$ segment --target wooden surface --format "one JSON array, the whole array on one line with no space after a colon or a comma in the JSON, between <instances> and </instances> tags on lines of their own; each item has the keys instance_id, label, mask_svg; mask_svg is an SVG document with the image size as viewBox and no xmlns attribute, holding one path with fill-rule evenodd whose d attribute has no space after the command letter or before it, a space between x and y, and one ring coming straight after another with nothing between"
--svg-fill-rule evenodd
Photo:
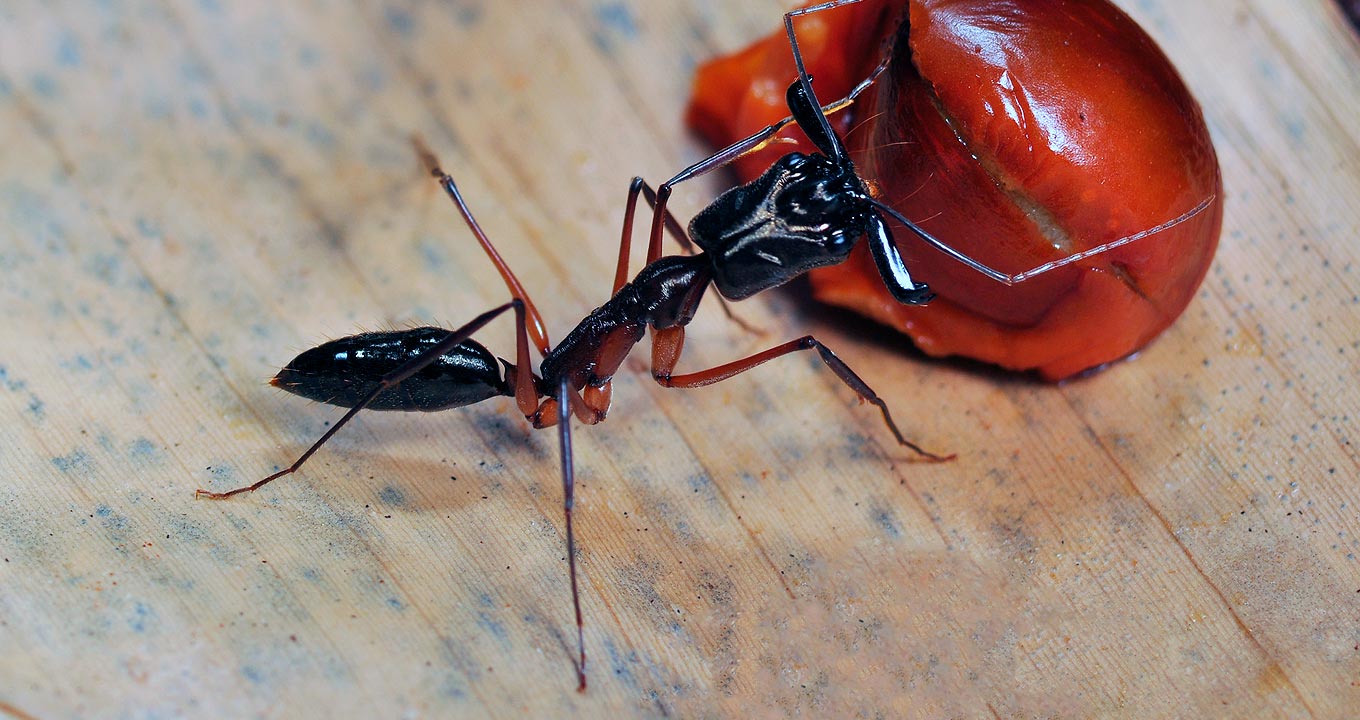
<instances>
[{"instance_id":1,"label":"wooden surface","mask_svg":"<svg viewBox=\"0 0 1360 720\"><path fill-rule=\"evenodd\" d=\"M578 432L578 527L592 689L574 693L572 624L562 544L556 435L529 432L508 402L438 415L363 415L297 476L230 503L194 502L193 489L243 485L290 461L340 413L269 389L262 381L301 348L361 328L462 322L506 295L447 201L422 175L404 138L423 132L458 177L479 219L538 297L555 338L606 296L626 182L638 172L658 181L704 153L678 121L694 63L776 28L780 2L623 2L284 3L172 0L51 3L19 0L0 8L0 712L20 717L565 716L1064 717L1348 717L1360 703L1360 391L1360 142L1360 47L1331 0L1121 1L1167 49L1204 105L1224 166L1229 198L1223 246L1199 297L1173 329L1135 360L1058 388L960 363L928 361L872 326L776 292L738 306L767 336L746 335L710 305L694 326L683 367L702 368L812 330L877 386L915 439L960 457L937 467L907 462L873 414L811 358L788 359L708 390L668 392L649 381L642 351L617 381L611 422ZM718 180L686 186L675 202L685 218L719 190ZM501 354L512 350L507 322L482 335Z\"/></svg>"}]
</instances>

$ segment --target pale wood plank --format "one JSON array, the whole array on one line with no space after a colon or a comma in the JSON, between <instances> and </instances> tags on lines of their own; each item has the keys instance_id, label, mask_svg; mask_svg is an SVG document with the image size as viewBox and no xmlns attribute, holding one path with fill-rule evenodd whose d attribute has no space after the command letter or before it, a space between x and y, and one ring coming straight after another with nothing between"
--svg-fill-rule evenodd
<instances>
[{"instance_id":1,"label":"pale wood plank","mask_svg":"<svg viewBox=\"0 0 1360 720\"><path fill-rule=\"evenodd\" d=\"M703 153L679 123L693 63L776 27L779 3L354 4L314 1L285 4L182 2L8 3L0 12L0 298L0 408L0 707L43 717L133 715L723 716L737 713L906 716L1343 717L1358 703L1357 419L1358 308L1357 40L1332 2L1126 3L1172 55L1206 107L1230 195L1223 248L1203 291L1183 320L1135 361L1057 388L903 353L901 340L778 293L739 306L769 337L748 337L712 311L695 324L685 361L700 368L812 329L876 384L923 443L961 453L955 464L905 463L876 420L810 359L785 361L714 389L670 393L631 371L619 379L612 422L578 433L579 523L593 689L574 694L554 437L525 430L508 405L434 417L364 417L297 476L236 503L193 502L193 487L244 483L289 460L336 415L263 387L262 380L299 348L361 327L464 320L505 295L450 208L409 156L405 133L422 132L454 168L480 219L543 303L555 338L607 293L625 184L636 172L658 180ZM688 215L719 187L699 183L676 200ZM490 328L487 343L509 350L508 327Z\"/></svg>"}]
</instances>

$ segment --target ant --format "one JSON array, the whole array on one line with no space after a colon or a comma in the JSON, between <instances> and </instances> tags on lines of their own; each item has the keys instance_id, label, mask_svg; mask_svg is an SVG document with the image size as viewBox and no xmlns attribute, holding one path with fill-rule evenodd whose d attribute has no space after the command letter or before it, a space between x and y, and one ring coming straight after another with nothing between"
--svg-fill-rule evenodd
<instances>
[{"instance_id":1,"label":"ant","mask_svg":"<svg viewBox=\"0 0 1360 720\"><path fill-rule=\"evenodd\" d=\"M579 691L586 690L585 653L573 527L574 477L570 419L592 425L605 419L611 401L611 380L633 347L652 330L652 378L666 388L693 388L721 382L781 356L814 349L827 367L864 401L876 406L895 440L927 462L953 459L929 452L904 437L884 401L843 361L811 334L716 367L676 375L686 329L710 284L723 299L740 300L791 281L813 269L843 263L857 243L865 242L886 287L899 302L921 306L933 298L926 284L914 281L895 245L885 217L893 219L922 240L998 282L1012 284L1169 228L1204 210L1211 200L1168 223L1015 275L998 272L954 250L873 196L826 116L849 105L887 69L887 58L845 98L824 107L816 99L794 32L793 18L860 1L836 0L786 13L783 21L799 75L785 93L790 116L685 169L655 190L637 176L628 190L617 269L611 297L554 346L529 295L477 223L452 178L418 137L411 138L418 157L447 194L506 284L513 299L452 330L430 327L360 334L324 343L297 356L270 381L274 386L309 399L350 409L291 465L251 485L223 492L197 490L195 496L218 500L254 490L295 471L361 410L434 411L469 405L495 397L511 397L534 428L558 427L568 565L577 630L578 657L574 659ZM727 190L693 218L686 233L666 206L675 185L723 166L769 143L788 123L796 123L818 152L786 154L755 181ZM498 357L471 336L507 311L515 312L516 362ZM627 282L629 251L638 197L644 197L653 211L645 267ZM663 230L673 236L687 254L662 256ZM542 356L537 375L531 370L530 341Z\"/></svg>"}]
</instances>

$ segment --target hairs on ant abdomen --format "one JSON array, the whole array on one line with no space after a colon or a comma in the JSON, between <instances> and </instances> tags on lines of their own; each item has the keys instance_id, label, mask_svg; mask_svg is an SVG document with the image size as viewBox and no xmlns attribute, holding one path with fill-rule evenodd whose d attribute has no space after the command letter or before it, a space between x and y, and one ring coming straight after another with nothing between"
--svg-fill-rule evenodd
<instances>
[{"instance_id":1,"label":"hairs on ant abdomen","mask_svg":"<svg viewBox=\"0 0 1360 720\"><path fill-rule=\"evenodd\" d=\"M364 333L331 341L298 355L271 382L292 394L350 409L290 466L246 487L220 492L197 490L197 497L220 499L255 490L298 469L360 410L434 411L470 405L497 397L511 397L534 428L558 426L564 494L565 531L579 654L574 661L580 691L586 688L585 657L572 518L574 491L570 417L589 425L603 421L609 410L613 377L633 347L652 331L652 374L664 387L689 388L718 383L780 356L815 349L824 364L863 400L876 406L894 439L926 461L949 461L905 439L883 400L820 340L807 335L713 368L675 375L686 330L710 284L728 300L741 300L789 281L813 269L843 263L855 246L864 241L886 287L900 303L925 305L932 297L926 285L913 280L894 243L886 216L929 244L999 282L1011 284L1165 229L1200 213L1213 198L1176 219L1147 231L1014 275L1001 273L957 252L872 196L825 115L850 105L887 67L888 57L845 98L823 108L816 99L793 32L793 18L860 0L837 0L785 14L785 27L799 74L786 93L790 116L682 171L655 191L638 177L629 186L612 295L555 345L550 344L540 316L525 290L475 220L454 181L423 142L413 137L416 153L450 198L505 282L513 299L452 331L433 327ZM727 190L693 218L687 235L666 207L673 187L762 147L790 123L796 123L818 152L785 154L755 181ZM516 361L501 359L471 337L485 325L511 309L515 316ZM626 282L634 217L639 197L645 197L653 212L645 267ZM662 256L662 232L670 234L689 254ZM542 358L536 375L529 356L531 341Z\"/></svg>"}]
</instances>

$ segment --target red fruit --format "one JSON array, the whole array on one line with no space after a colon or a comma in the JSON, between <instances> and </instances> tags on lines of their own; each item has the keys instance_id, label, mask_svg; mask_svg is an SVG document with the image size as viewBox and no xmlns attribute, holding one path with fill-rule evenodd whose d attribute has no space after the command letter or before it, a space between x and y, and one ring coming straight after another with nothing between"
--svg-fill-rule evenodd
<instances>
[{"instance_id":1,"label":"red fruit","mask_svg":"<svg viewBox=\"0 0 1360 720\"><path fill-rule=\"evenodd\" d=\"M878 65L883 47L896 44L891 67L855 105L833 117L862 175L886 201L947 244L1005 273L1015 273L1168 222L1213 197L1208 209L1165 231L1010 287L996 283L896 229L898 243L915 277L928 283L939 297L926 307L901 306L887 294L863 246L845 264L812 273L815 297L851 308L906 332L921 349L933 355L962 355L1057 380L1136 352L1181 314L1208 270L1222 225L1222 176L1201 111L1164 54L1128 16L1105 0L872 0L795 19L799 42L821 101L839 99ZM686 120L713 143L725 145L787 115L782 92L796 75L785 37L781 31L736 54L707 63L698 72ZM749 180L793 146L778 143L737 163L738 174Z\"/></svg>"}]
</instances>

